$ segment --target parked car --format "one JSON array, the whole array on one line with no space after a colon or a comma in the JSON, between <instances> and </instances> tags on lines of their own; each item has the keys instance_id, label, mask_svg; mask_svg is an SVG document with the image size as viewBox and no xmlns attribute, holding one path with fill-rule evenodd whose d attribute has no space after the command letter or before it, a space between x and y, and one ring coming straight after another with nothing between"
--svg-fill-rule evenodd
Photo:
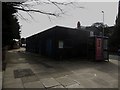
<instances>
[{"instance_id":1,"label":"parked car","mask_svg":"<svg viewBox=\"0 0 120 90\"><path fill-rule=\"evenodd\" d=\"M22 47L26 47L26 44L22 44Z\"/></svg>"}]
</instances>

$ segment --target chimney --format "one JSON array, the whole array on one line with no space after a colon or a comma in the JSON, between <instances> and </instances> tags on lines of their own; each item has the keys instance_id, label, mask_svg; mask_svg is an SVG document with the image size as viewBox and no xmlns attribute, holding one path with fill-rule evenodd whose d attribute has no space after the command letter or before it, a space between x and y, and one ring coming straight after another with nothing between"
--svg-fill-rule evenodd
<instances>
[{"instance_id":1,"label":"chimney","mask_svg":"<svg viewBox=\"0 0 120 90\"><path fill-rule=\"evenodd\" d=\"M81 25L79 21L77 23L77 29L80 29L81 27Z\"/></svg>"}]
</instances>

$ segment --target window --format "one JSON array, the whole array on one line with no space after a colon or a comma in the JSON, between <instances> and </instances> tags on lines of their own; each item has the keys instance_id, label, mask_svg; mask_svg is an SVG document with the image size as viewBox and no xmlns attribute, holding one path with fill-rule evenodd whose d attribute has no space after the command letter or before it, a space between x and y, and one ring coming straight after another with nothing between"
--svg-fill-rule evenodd
<instances>
[{"instance_id":1,"label":"window","mask_svg":"<svg viewBox=\"0 0 120 90\"><path fill-rule=\"evenodd\" d=\"M59 47L58 45L59 48L63 48L64 43L62 42L64 41L59 41L58 43Z\"/></svg>"},{"instance_id":2,"label":"window","mask_svg":"<svg viewBox=\"0 0 120 90\"><path fill-rule=\"evenodd\" d=\"M94 32L92 31L90 31L90 37L94 36Z\"/></svg>"}]
</instances>

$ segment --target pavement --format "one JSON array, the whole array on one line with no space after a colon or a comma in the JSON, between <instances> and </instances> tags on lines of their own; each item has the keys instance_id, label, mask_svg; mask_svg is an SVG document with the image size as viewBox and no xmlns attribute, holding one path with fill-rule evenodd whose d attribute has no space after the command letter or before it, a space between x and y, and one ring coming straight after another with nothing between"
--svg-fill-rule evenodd
<instances>
[{"instance_id":1,"label":"pavement","mask_svg":"<svg viewBox=\"0 0 120 90\"><path fill-rule=\"evenodd\" d=\"M7 60L6 70L4 71L3 80L3 88L41 88L46 89L61 88L65 88L63 89L68 90L71 88L118 88L118 60L119 62L117 55L116 57L111 55L110 56L109 62L95 62L87 60L76 59L72 59L56 60L44 57L39 56L39 55L26 52L24 48L22 48L20 49L12 50L7 52L7 56L6 60ZM114 57L116 58L111 58Z\"/></svg>"},{"instance_id":2,"label":"pavement","mask_svg":"<svg viewBox=\"0 0 120 90\"><path fill-rule=\"evenodd\" d=\"M0 90L2 89L2 70L0 70ZM3 68L1 67L0 67L1 69ZM1 65L2 65L2 64L1 63Z\"/></svg>"},{"instance_id":3,"label":"pavement","mask_svg":"<svg viewBox=\"0 0 120 90\"><path fill-rule=\"evenodd\" d=\"M0 57L0 90L2 89L2 57ZM0 47L0 56L2 56L2 51Z\"/></svg>"}]
</instances>

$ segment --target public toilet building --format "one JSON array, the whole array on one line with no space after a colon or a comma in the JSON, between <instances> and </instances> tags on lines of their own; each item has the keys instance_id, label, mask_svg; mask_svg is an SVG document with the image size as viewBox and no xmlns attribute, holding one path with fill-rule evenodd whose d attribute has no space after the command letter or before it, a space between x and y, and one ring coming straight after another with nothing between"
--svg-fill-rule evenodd
<instances>
[{"instance_id":1,"label":"public toilet building","mask_svg":"<svg viewBox=\"0 0 120 90\"><path fill-rule=\"evenodd\" d=\"M108 56L108 50L107 43L108 38L106 37L95 35L90 31L83 29L71 28L59 26L56 26L49 29L39 33L31 36L27 38L26 39L26 51L34 53L37 53L41 55L50 57L55 58L66 58L77 57L90 59L99 60L104 60L109 59Z\"/></svg>"}]
</instances>

